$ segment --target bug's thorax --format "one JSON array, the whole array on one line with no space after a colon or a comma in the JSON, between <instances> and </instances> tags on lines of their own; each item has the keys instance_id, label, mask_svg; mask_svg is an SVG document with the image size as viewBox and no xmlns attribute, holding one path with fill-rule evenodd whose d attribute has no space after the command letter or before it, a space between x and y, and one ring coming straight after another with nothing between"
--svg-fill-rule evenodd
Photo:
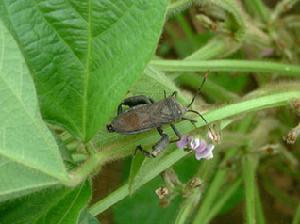
<instances>
[{"instance_id":1,"label":"bug's thorax","mask_svg":"<svg viewBox=\"0 0 300 224\"><path fill-rule=\"evenodd\" d=\"M178 121L182 119L182 117L187 111L186 107L183 106L179 103L177 101L172 95L164 100L165 102L165 104L168 108L173 117L174 121Z\"/></svg>"}]
</instances>

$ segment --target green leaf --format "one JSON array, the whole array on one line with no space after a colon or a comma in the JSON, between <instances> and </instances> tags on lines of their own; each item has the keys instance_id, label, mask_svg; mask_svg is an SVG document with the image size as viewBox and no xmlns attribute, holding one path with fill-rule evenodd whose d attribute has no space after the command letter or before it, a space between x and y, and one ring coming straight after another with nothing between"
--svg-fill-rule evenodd
<instances>
[{"instance_id":1,"label":"green leaf","mask_svg":"<svg viewBox=\"0 0 300 224\"><path fill-rule=\"evenodd\" d=\"M131 163L130 172L128 180L129 193L132 194L135 190L136 182L138 182L138 179L137 181L136 176L138 173L143 164L144 159L145 161L145 157L141 152L137 152L137 153L133 158Z\"/></svg>"},{"instance_id":2,"label":"green leaf","mask_svg":"<svg viewBox=\"0 0 300 224\"><path fill-rule=\"evenodd\" d=\"M78 220L81 209L86 206L91 197L92 192L90 184L87 182L82 184L78 187L71 191L64 197L54 206L53 205L51 209L47 214L47 215L42 218L39 219L38 223L51 224L51 223L55 224L72 223L76 223L76 220Z\"/></svg>"},{"instance_id":3,"label":"green leaf","mask_svg":"<svg viewBox=\"0 0 300 224\"><path fill-rule=\"evenodd\" d=\"M67 181L67 174L60 155L58 147L54 138L48 129L40 116L39 109L34 86L23 57L18 49L16 44L0 20L0 168L0 201L25 194L32 191L52 185Z\"/></svg>"},{"instance_id":4,"label":"green leaf","mask_svg":"<svg viewBox=\"0 0 300 224\"><path fill-rule=\"evenodd\" d=\"M91 188L90 183L86 182L73 189L68 188L52 189L33 194L25 198L19 199L12 201L7 202L0 207L0 216L1 224L12 224L10 223L19 224L56 224L75 223L79 218L80 213L87 204L91 197Z\"/></svg>"},{"instance_id":5,"label":"green leaf","mask_svg":"<svg viewBox=\"0 0 300 224\"><path fill-rule=\"evenodd\" d=\"M0 0L0 17L4 20L6 25L14 36L25 57L36 84L41 106L43 117L51 122L58 123L67 128L75 135L81 139L86 141L90 139L100 127L104 126L123 97L134 81L140 75L153 54L160 35L168 0L104 0L100 1L94 0L85 1L65 0L48 1L44 0L25 0L21 1L7 0Z\"/></svg>"}]
</instances>

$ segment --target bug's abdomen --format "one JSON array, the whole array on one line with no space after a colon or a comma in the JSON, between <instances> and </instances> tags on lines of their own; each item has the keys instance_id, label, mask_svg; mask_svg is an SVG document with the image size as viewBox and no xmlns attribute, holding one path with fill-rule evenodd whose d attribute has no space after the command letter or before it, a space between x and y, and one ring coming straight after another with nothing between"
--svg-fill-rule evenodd
<instances>
[{"instance_id":1,"label":"bug's abdomen","mask_svg":"<svg viewBox=\"0 0 300 224\"><path fill-rule=\"evenodd\" d=\"M116 132L124 134L133 134L143 132L153 128L159 127L164 124L167 124L173 121L172 116L166 112L166 106L161 103L154 103L156 104L143 105L128 111L121 114L111 122Z\"/></svg>"}]
</instances>

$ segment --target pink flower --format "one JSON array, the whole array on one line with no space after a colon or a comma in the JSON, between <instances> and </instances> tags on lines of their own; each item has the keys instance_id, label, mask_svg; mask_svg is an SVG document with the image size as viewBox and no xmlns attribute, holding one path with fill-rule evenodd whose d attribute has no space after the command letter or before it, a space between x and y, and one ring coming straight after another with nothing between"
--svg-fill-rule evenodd
<instances>
[{"instance_id":1,"label":"pink flower","mask_svg":"<svg viewBox=\"0 0 300 224\"><path fill-rule=\"evenodd\" d=\"M186 146L190 144L190 143L193 139L193 136L182 136L180 140L176 142L176 146L180 149L182 149L186 148Z\"/></svg>"},{"instance_id":2,"label":"pink flower","mask_svg":"<svg viewBox=\"0 0 300 224\"><path fill-rule=\"evenodd\" d=\"M211 144L207 144L203 139L200 144L195 150L195 156L197 160L199 160L203 158L204 159L212 159L213 157L213 150L215 146Z\"/></svg>"},{"instance_id":3,"label":"pink flower","mask_svg":"<svg viewBox=\"0 0 300 224\"><path fill-rule=\"evenodd\" d=\"M212 159L213 157L213 151L215 146L211 144L207 144L206 141L193 136L183 136L176 144L179 149L189 148L195 152L195 156L197 160L204 159Z\"/></svg>"}]
</instances>

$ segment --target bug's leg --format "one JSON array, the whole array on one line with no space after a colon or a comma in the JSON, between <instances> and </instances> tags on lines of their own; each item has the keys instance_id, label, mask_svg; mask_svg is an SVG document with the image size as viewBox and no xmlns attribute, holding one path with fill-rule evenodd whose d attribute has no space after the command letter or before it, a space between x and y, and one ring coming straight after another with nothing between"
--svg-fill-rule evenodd
<instances>
[{"instance_id":1,"label":"bug's leg","mask_svg":"<svg viewBox=\"0 0 300 224\"><path fill-rule=\"evenodd\" d=\"M122 103L118 105L118 111L117 109L118 112L117 113L118 115L122 113L123 113L123 103Z\"/></svg>"},{"instance_id":2,"label":"bug's leg","mask_svg":"<svg viewBox=\"0 0 300 224\"><path fill-rule=\"evenodd\" d=\"M150 104L154 103L154 100L149 97L141 95L139 96L134 96L124 99L122 103L123 105L127 105L127 106L131 107L141 104Z\"/></svg>"},{"instance_id":3,"label":"bug's leg","mask_svg":"<svg viewBox=\"0 0 300 224\"><path fill-rule=\"evenodd\" d=\"M141 95L139 96L135 96L129 97L123 100L123 101L118 107L118 115L122 113L123 113L123 105L125 105L131 107L142 104L150 104L154 103L154 100L149 97Z\"/></svg>"},{"instance_id":4,"label":"bug's leg","mask_svg":"<svg viewBox=\"0 0 300 224\"><path fill-rule=\"evenodd\" d=\"M154 156L150 153L152 152L149 152L143 149L141 145L138 145L135 150L134 156L137 152L138 151L139 151L143 153L145 157L150 157L151 158Z\"/></svg>"},{"instance_id":5,"label":"bug's leg","mask_svg":"<svg viewBox=\"0 0 300 224\"><path fill-rule=\"evenodd\" d=\"M174 91L171 95L171 96L176 98L177 94L177 91Z\"/></svg>"},{"instance_id":6,"label":"bug's leg","mask_svg":"<svg viewBox=\"0 0 300 224\"><path fill-rule=\"evenodd\" d=\"M167 98L167 94L165 90L164 91L164 98Z\"/></svg>"},{"instance_id":7,"label":"bug's leg","mask_svg":"<svg viewBox=\"0 0 300 224\"><path fill-rule=\"evenodd\" d=\"M163 133L162 132L160 140L151 148L153 149L151 153L152 157L156 157L159 154L168 146L169 142L169 136Z\"/></svg>"},{"instance_id":8,"label":"bug's leg","mask_svg":"<svg viewBox=\"0 0 300 224\"><path fill-rule=\"evenodd\" d=\"M174 91L171 95L171 97L175 97L175 99L177 95L177 91ZM165 90L164 91L164 98L167 98L167 94Z\"/></svg>"},{"instance_id":9,"label":"bug's leg","mask_svg":"<svg viewBox=\"0 0 300 224\"><path fill-rule=\"evenodd\" d=\"M178 130L176 128L174 124L170 124L170 125L173 130L175 134L178 138L169 142L173 143L179 141L181 138L182 137Z\"/></svg>"},{"instance_id":10,"label":"bug's leg","mask_svg":"<svg viewBox=\"0 0 300 224\"><path fill-rule=\"evenodd\" d=\"M151 148L154 149L150 152L147 151L143 149L141 145L139 145L137 146L134 154L138 153L136 152L138 151L142 152L144 155L144 156L152 158L157 156L168 144L169 143L169 139L167 135L163 133L163 129L162 131L161 127L158 127L157 129L161 137L159 141Z\"/></svg>"},{"instance_id":11,"label":"bug's leg","mask_svg":"<svg viewBox=\"0 0 300 224\"><path fill-rule=\"evenodd\" d=\"M160 136L162 136L163 135L163 131L161 127L157 127L157 131L158 131Z\"/></svg>"}]
</instances>

